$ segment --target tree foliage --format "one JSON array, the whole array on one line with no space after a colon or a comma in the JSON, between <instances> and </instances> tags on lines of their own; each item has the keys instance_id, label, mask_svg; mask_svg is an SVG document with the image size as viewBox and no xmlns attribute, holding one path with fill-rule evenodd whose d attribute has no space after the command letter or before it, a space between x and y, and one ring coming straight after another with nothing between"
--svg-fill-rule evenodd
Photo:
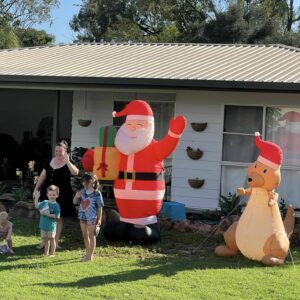
<instances>
[{"instance_id":1,"label":"tree foliage","mask_svg":"<svg viewBox=\"0 0 300 300\"><path fill-rule=\"evenodd\" d=\"M0 28L0 49L15 48L19 47L20 46L18 37L17 36L12 28L7 25L3 24L2 25Z\"/></svg>"},{"instance_id":2,"label":"tree foliage","mask_svg":"<svg viewBox=\"0 0 300 300\"><path fill-rule=\"evenodd\" d=\"M283 43L300 46L300 33L297 27L300 23L300 15L299 6L295 5L294 0L229 0L225 1L213 0L83 0L82 6L78 14L74 16L70 23L71 28L76 32L79 41L89 41L93 42L108 41L158 42L233 43Z\"/></svg>"},{"instance_id":3,"label":"tree foliage","mask_svg":"<svg viewBox=\"0 0 300 300\"><path fill-rule=\"evenodd\" d=\"M16 29L15 31L18 38L19 39L20 47L27 47L42 46L54 43L55 39L55 37L54 36L47 33L43 30L38 30L31 28L27 28L29 29Z\"/></svg>"},{"instance_id":4,"label":"tree foliage","mask_svg":"<svg viewBox=\"0 0 300 300\"><path fill-rule=\"evenodd\" d=\"M51 20L51 9L59 4L59 0L0 0L0 49L21 47L28 46L37 46L49 44L54 41L54 37L48 34L44 31L40 31L30 28L32 25Z\"/></svg>"},{"instance_id":5,"label":"tree foliage","mask_svg":"<svg viewBox=\"0 0 300 300\"><path fill-rule=\"evenodd\" d=\"M0 0L0 19L1 19L8 24L13 27L19 27L24 28L32 26L34 24L52 20L51 19L51 9L54 7L59 5L59 0Z\"/></svg>"}]
</instances>

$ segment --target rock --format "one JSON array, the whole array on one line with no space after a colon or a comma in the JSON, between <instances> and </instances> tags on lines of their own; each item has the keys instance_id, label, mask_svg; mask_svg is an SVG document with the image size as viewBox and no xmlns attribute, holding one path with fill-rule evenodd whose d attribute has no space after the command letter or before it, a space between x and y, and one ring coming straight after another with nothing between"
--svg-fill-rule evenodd
<instances>
[{"instance_id":1,"label":"rock","mask_svg":"<svg viewBox=\"0 0 300 300\"><path fill-rule=\"evenodd\" d=\"M5 211L6 211L6 207L0 202L0 212Z\"/></svg>"},{"instance_id":2,"label":"rock","mask_svg":"<svg viewBox=\"0 0 300 300\"><path fill-rule=\"evenodd\" d=\"M295 225L295 227L292 235L291 236L290 240L290 244L294 246L300 246L300 225Z\"/></svg>"},{"instance_id":3,"label":"rock","mask_svg":"<svg viewBox=\"0 0 300 300\"><path fill-rule=\"evenodd\" d=\"M194 232L198 232L199 226L196 224L190 224L190 231L196 233Z\"/></svg>"},{"instance_id":4,"label":"rock","mask_svg":"<svg viewBox=\"0 0 300 300\"><path fill-rule=\"evenodd\" d=\"M173 226L173 222L167 219L161 219L159 223L160 224L160 228L167 230L171 230Z\"/></svg>"},{"instance_id":5,"label":"rock","mask_svg":"<svg viewBox=\"0 0 300 300\"><path fill-rule=\"evenodd\" d=\"M185 221L181 221L181 224L183 232L189 232L191 231L190 227L191 223L189 220L183 220Z\"/></svg>"},{"instance_id":6,"label":"rock","mask_svg":"<svg viewBox=\"0 0 300 300\"><path fill-rule=\"evenodd\" d=\"M18 201L15 206L18 207L22 207L27 209L30 210L34 209L34 203L30 202L22 201Z\"/></svg>"},{"instance_id":7,"label":"rock","mask_svg":"<svg viewBox=\"0 0 300 300\"><path fill-rule=\"evenodd\" d=\"M31 202L20 201L16 203L16 204L10 211L10 216L13 217L33 218L37 218L39 217L39 213L37 209L35 209L34 204Z\"/></svg>"},{"instance_id":8,"label":"rock","mask_svg":"<svg viewBox=\"0 0 300 300\"><path fill-rule=\"evenodd\" d=\"M204 235L209 233L209 231L210 233L212 229L212 225L207 224L203 223L201 223L195 226L199 227L197 228L197 232Z\"/></svg>"},{"instance_id":9,"label":"rock","mask_svg":"<svg viewBox=\"0 0 300 300\"><path fill-rule=\"evenodd\" d=\"M171 228L180 232L185 232L186 226L185 224L182 223L184 222L176 221L175 220L173 228Z\"/></svg>"},{"instance_id":10,"label":"rock","mask_svg":"<svg viewBox=\"0 0 300 300\"><path fill-rule=\"evenodd\" d=\"M0 200L12 201L15 202L16 200L14 198L12 193L4 193L0 196Z\"/></svg>"},{"instance_id":11,"label":"rock","mask_svg":"<svg viewBox=\"0 0 300 300\"><path fill-rule=\"evenodd\" d=\"M235 215L231 215L231 216L223 218L219 224L217 225L217 229L215 233L217 235L222 234L235 222L239 220L239 216Z\"/></svg>"}]
</instances>

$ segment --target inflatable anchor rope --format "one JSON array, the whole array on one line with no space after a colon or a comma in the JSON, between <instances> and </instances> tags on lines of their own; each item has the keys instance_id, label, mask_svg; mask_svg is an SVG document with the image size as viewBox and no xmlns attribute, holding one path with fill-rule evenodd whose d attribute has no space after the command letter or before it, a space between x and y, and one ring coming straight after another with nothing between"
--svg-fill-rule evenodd
<instances>
[{"instance_id":1,"label":"inflatable anchor rope","mask_svg":"<svg viewBox=\"0 0 300 300\"><path fill-rule=\"evenodd\" d=\"M293 267L295 268L294 260L291 252L290 248L289 246L288 252L289 250L289 254L291 258Z\"/></svg>"},{"instance_id":2,"label":"inflatable anchor rope","mask_svg":"<svg viewBox=\"0 0 300 300\"><path fill-rule=\"evenodd\" d=\"M221 222L218 223L220 224L216 224L211 230L208 234L207 236L200 244L197 248L200 250L201 250L201 248L204 244L220 227ZM241 205L240 203L236 205L224 218L226 218L230 216L237 208L237 207Z\"/></svg>"},{"instance_id":3,"label":"inflatable anchor rope","mask_svg":"<svg viewBox=\"0 0 300 300\"><path fill-rule=\"evenodd\" d=\"M207 236L200 244L197 248L198 250L202 250L202 247L206 241L208 241L211 236L219 229L221 222L220 223L214 226L208 234ZM237 207L241 205L239 202L225 217L223 218L225 218L229 217L237 208ZM288 251L291 258L292 263L293 267L295 267L294 260L291 252L290 247L289 247Z\"/></svg>"}]
</instances>

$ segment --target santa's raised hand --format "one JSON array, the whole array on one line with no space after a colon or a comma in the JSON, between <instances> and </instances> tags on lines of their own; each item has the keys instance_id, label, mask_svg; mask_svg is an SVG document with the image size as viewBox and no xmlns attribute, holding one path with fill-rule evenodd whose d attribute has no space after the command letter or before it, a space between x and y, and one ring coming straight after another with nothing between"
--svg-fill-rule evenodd
<instances>
[{"instance_id":1,"label":"santa's raised hand","mask_svg":"<svg viewBox=\"0 0 300 300\"><path fill-rule=\"evenodd\" d=\"M186 122L186 118L182 115L180 115L170 120L170 132L177 135L181 135L183 132L186 126L187 120Z\"/></svg>"}]
</instances>

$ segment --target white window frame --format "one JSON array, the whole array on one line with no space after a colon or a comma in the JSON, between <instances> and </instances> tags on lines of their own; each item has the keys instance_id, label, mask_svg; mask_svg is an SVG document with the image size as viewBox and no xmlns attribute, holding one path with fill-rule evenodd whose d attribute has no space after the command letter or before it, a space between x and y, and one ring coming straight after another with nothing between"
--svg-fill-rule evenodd
<instances>
[{"instance_id":1,"label":"white window frame","mask_svg":"<svg viewBox=\"0 0 300 300\"><path fill-rule=\"evenodd\" d=\"M225 114L225 107L227 106L231 106L252 107L261 107L263 108L262 129L262 134L261 132L262 137L265 137L266 119L266 112L268 107L289 108L296 108L300 109L300 106L292 105L268 105L248 104L224 104L223 107L222 111L223 117L222 124L222 128L224 128ZM243 167L248 167L250 163L244 162L239 162L223 161L223 147L222 145L221 158L221 168L222 166ZM282 170L299 171L300 171L300 166L286 166L282 165L281 168ZM222 132L222 144L223 146L223 141L224 133L229 134L237 134L247 136L252 135L250 134L230 133L223 131Z\"/></svg>"}]
</instances>

